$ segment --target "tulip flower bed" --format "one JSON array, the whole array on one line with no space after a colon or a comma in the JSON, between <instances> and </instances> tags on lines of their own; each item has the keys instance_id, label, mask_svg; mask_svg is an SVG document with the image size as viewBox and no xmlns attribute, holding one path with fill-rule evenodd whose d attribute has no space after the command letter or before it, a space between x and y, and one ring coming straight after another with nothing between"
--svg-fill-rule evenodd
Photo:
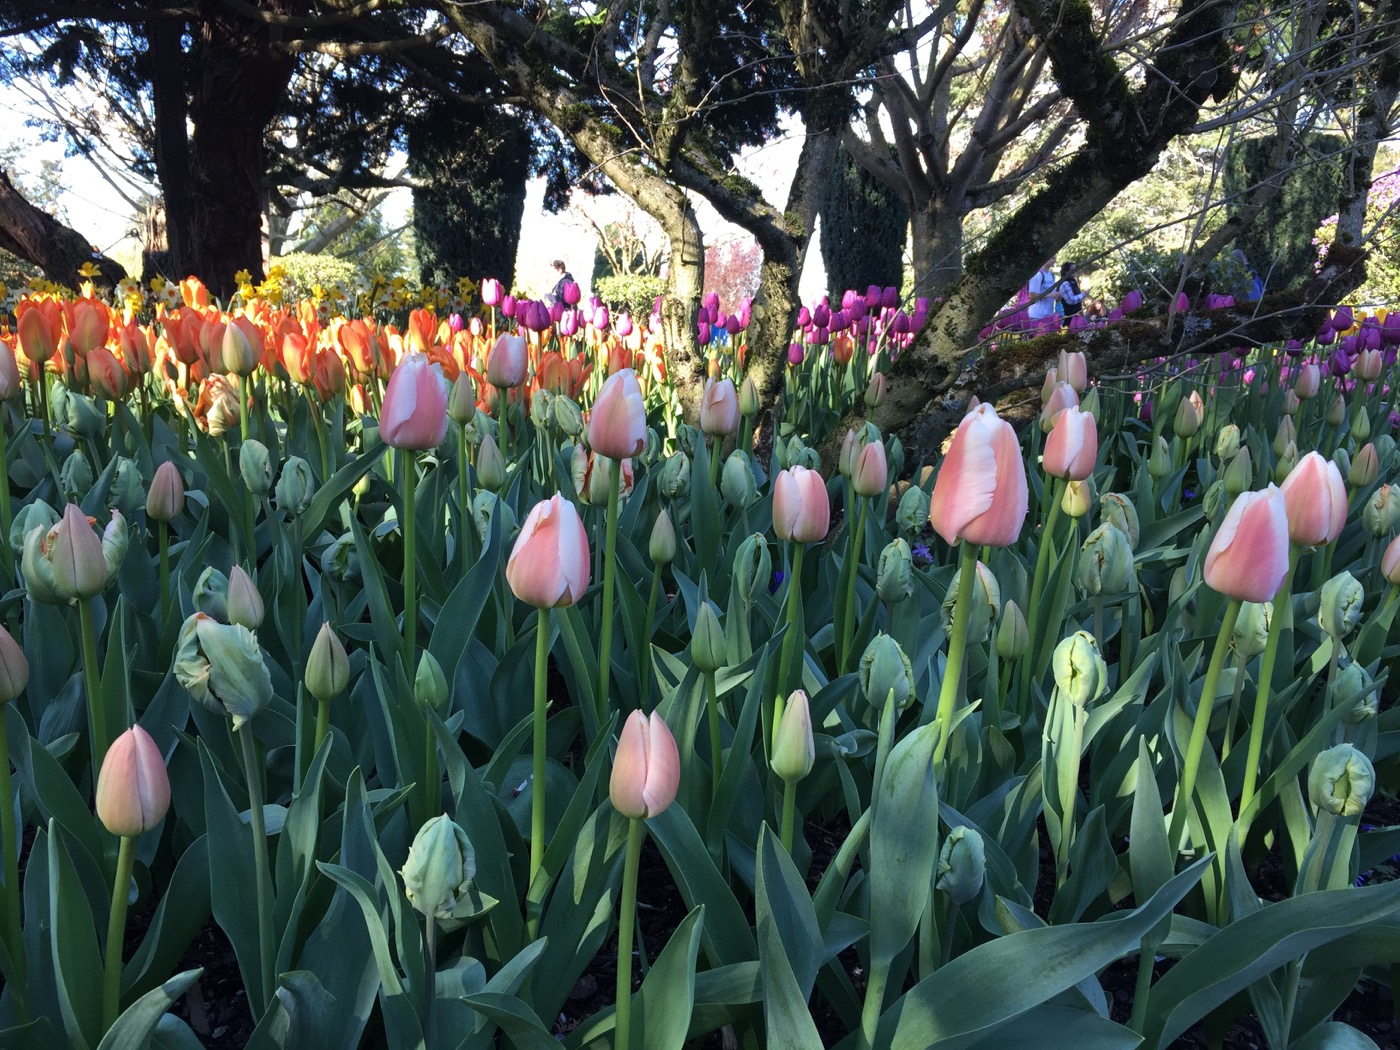
<instances>
[{"instance_id":1,"label":"tulip flower bed","mask_svg":"<svg viewBox=\"0 0 1400 1050\"><path fill-rule=\"evenodd\" d=\"M744 326L708 316L713 378L694 406L667 383L655 332L505 303L497 284L473 317L413 310L401 328L248 297L222 312L190 281L151 317L88 297L26 299L0 345L3 457L0 630L0 975L0 1046L185 1048L202 1045L188 995L233 997L187 960L232 952L249 1047L675 1048L725 1037L745 1046L947 1048L1218 1045L1241 1018L1268 1047L1375 1046L1356 1002L1389 1004L1400 965L1400 715L1390 699L1400 592L1400 463L1389 406L1400 328L1338 310L1314 347L1260 348L1231 361L1154 363L1131 389L1098 384L1082 355L1064 352L1046 382L1042 420L1019 433L988 404L971 405L938 462L920 465L868 423L845 434L837 463L817 455L835 420L886 396L885 370L918 324L867 324L859 354L813 342L790 357L783 430L775 438L742 367ZM892 305L850 293L841 312L878 317Z\"/></svg>"}]
</instances>

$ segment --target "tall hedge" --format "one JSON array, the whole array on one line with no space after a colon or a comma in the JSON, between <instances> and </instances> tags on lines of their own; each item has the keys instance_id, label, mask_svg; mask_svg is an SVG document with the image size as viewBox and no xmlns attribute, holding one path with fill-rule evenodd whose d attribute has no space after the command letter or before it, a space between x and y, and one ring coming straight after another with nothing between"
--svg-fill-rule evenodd
<instances>
[{"instance_id":1,"label":"tall hedge","mask_svg":"<svg viewBox=\"0 0 1400 1050\"><path fill-rule=\"evenodd\" d=\"M901 197L865 171L844 148L840 147L820 204L821 227L820 242L827 273L827 287L836 293L848 288L863 289L870 285L898 285L902 283L903 259L909 220L908 209Z\"/></svg>"}]
</instances>

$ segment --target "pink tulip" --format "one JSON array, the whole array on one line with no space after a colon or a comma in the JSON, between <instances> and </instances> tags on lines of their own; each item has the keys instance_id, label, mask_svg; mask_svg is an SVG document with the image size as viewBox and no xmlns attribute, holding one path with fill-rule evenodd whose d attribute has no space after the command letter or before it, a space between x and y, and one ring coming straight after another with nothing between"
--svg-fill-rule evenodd
<instances>
[{"instance_id":1,"label":"pink tulip","mask_svg":"<svg viewBox=\"0 0 1400 1050\"><path fill-rule=\"evenodd\" d=\"M524 336L510 333L502 333L497 339L489 355L487 366L487 381L499 389L506 389L518 386L525 381L528 365L526 340Z\"/></svg>"},{"instance_id":2,"label":"pink tulip","mask_svg":"<svg viewBox=\"0 0 1400 1050\"><path fill-rule=\"evenodd\" d=\"M1082 352L1074 352L1061 350L1058 357L1057 372L1060 381L1069 383L1078 394L1082 394L1087 387L1087 364L1086 355Z\"/></svg>"},{"instance_id":3,"label":"pink tulip","mask_svg":"<svg viewBox=\"0 0 1400 1050\"><path fill-rule=\"evenodd\" d=\"M779 539L802 543L816 542L825 538L830 526L830 505L824 481L819 473L798 464L778 473L773 486L773 525L775 534Z\"/></svg>"},{"instance_id":4,"label":"pink tulip","mask_svg":"<svg viewBox=\"0 0 1400 1050\"><path fill-rule=\"evenodd\" d=\"M1335 462L1314 451L1302 457L1283 482L1282 493L1285 501L1290 541L1299 546L1321 546L1334 542L1344 527L1347 514L1347 497L1345 483Z\"/></svg>"},{"instance_id":5,"label":"pink tulip","mask_svg":"<svg viewBox=\"0 0 1400 1050\"><path fill-rule=\"evenodd\" d=\"M123 837L139 835L159 825L168 811L171 797L170 786L165 763L154 741L144 729L136 725L116 739L108 750L102 764L96 789L96 811L104 826L114 835Z\"/></svg>"},{"instance_id":6,"label":"pink tulip","mask_svg":"<svg viewBox=\"0 0 1400 1050\"><path fill-rule=\"evenodd\" d=\"M962 539L977 545L1006 546L1016 541L1028 510L1027 480L1015 432L1009 423L1000 419L992 405L984 403L961 420L937 477L930 505L930 518L935 530L951 545Z\"/></svg>"},{"instance_id":7,"label":"pink tulip","mask_svg":"<svg viewBox=\"0 0 1400 1050\"><path fill-rule=\"evenodd\" d=\"M504 294L503 286L500 280L493 278L484 278L481 285L481 299L483 304L489 306L499 306L503 300Z\"/></svg>"},{"instance_id":8,"label":"pink tulip","mask_svg":"<svg viewBox=\"0 0 1400 1050\"><path fill-rule=\"evenodd\" d=\"M859 496L874 497L884 492L888 484L888 471L886 451L883 443L877 440L873 440L866 443L856 455L852 464L851 475L852 488Z\"/></svg>"},{"instance_id":9,"label":"pink tulip","mask_svg":"<svg viewBox=\"0 0 1400 1050\"><path fill-rule=\"evenodd\" d=\"M1321 371L1318 365L1310 363L1301 366L1293 388L1296 395L1300 400L1308 400L1316 396L1320 390Z\"/></svg>"},{"instance_id":10,"label":"pink tulip","mask_svg":"<svg viewBox=\"0 0 1400 1050\"><path fill-rule=\"evenodd\" d=\"M1076 406L1067 409L1059 414L1047 439L1043 456L1043 464L1047 475L1072 480L1084 481L1092 474L1098 451L1097 425L1094 416Z\"/></svg>"},{"instance_id":11,"label":"pink tulip","mask_svg":"<svg viewBox=\"0 0 1400 1050\"><path fill-rule=\"evenodd\" d=\"M183 511L185 499L185 487L178 469L173 461L167 460L156 469L148 494L147 505L147 516L153 520L168 522L179 516Z\"/></svg>"},{"instance_id":12,"label":"pink tulip","mask_svg":"<svg viewBox=\"0 0 1400 1050\"><path fill-rule=\"evenodd\" d=\"M1059 381L1055 383L1044 403L1040 417L1042 430L1048 432L1056 417L1069 407L1077 407L1080 403L1078 394L1068 382ZM1047 384L1049 379L1047 374Z\"/></svg>"},{"instance_id":13,"label":"pink tulip","mask_svg":"<svg viewBox=\"0 0 1400 1050\"><path fill-rule=\"evenodd\" d=\"M1381 562L1382 575L1393 585L1400 585L1400 536L1396 536L1389 544L1383 554Z\"/></svg>"},{"instance_id":14,"label":"pink tulip","mask_svg":"<svg viewBox=\"0 0 1400 1050\"><path fill-rule=\"evenodd\" d=\"M91 521L78 505L69 502L65 508L62 518L50 531L45 541L52 568L54 586L60 594L70 598L84 599L93 597L104 590L108 581L108 567L104 556L102 541L93 530Z\"/></svg>"},{"instance_id":15,"label":"pink tulip","mask_svg":"<svg viewBox=\"0 0 1400 1050\"><path fill-rule=\"evenodd\" d=\"M717 436L727 436L737 430L739 419L739 407L736 389L731 379L725 378L718 381L706 379L700 412L700 426L704 433Z\"/></svg>"},{"instance_id":16,"label":"pink tulip","mask_svg":"<svg viewBox=\"0 0 1400 1050\"><path fill-rule=\"evenodd\" d=\"M658 714L646 715L638 710L631 713L623 728L614 759L609 788L612 804L621 815L633 819L645 819L659 815L672 803L678 790L680 775L680 761L677 745L666 723Z\"/></svg>"},{"instance_id":17,"label":"pink tulip","mask_svg":"<svg viewBox=\"0 0 1400 1050\"><path fill-rule=\"evenodd\" d=\"M538 608L554 608L570 606L580 600L587 588L590 576L590 555L587 535L575 506L558 493L535 505L526 518L508 561L506 573L508 583L517 598Z\"/></svg>"},{"instance_id":18,"label":"pink tulip","mask_svg":"<svg viewBox=\"0 0 1400 1050\"><path fill-rule=\"evenodd\" d=\"M13 350L8 343L0 342L0 400L9 400L23 393L17 360Z\"/></svg>"},{"instance_id":19,"label":"pink tulip","mask_svg":"<svg viewBox=\"0 0 1400 1050\"><path fill-rule=\"evenodd\" d=\"M588 427L588 442L595 453L619 460L638 455L646 445L646 407L635 372L630 368L624 368L611 375L604 384L593 406Z\"/></svg>"},{"instance_id":20,"label":"pink tulip","mask_svg":"<svg viewBox=\"0 0 1400 1050\"><path fill-rule=\"evenodd\" d=\"M426 355L410 353L402 360L391 375L384 396L379 423L380 435L387 444L396 448L421 451L436 448L444 439L448 423L447 407L450 391L439 365L430 364Z\"/></svg>"},{"instance_id":21,"label":"pink tulip","mask_svg":"<svg viewBox=\"0 0 1400 1050\"><path fill-rule=\"evenodd\" d=\"M1356 377L1365 382L1372 382L1379 378L1383 367L1382 355L1378 349L1368 349L1361 352L1354 363L1353 370Z\"/></svg>"},{"instance_id":22,"label":"pink tulip","mask_svg":"<svg viewBox=\"0 0 1400 1050\"><path fill-rule=\"evenodd\" d=\"M1204 580L1211 588L1233 599L1257 602L1271 601L1282 586L1289 569L1289 518L1283 491L1271 484L1265 491L1243 491L1231 506L1207 554L1204 564Z\"/></svg>"}]
</instances>

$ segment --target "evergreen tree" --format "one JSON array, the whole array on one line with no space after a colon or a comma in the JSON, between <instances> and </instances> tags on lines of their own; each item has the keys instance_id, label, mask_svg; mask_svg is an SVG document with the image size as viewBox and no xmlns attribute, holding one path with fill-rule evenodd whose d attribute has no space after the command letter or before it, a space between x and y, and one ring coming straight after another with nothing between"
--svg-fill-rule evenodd
<instances>
[{"instance_id":1,"label":"evergreen tree","mask_svg":"<svg viewBox=\"0 0 1400 1050\"><path fill-rule=\"evenodd\" d=\"M821 228L820 242L830 290L837 292L850 288L863 289L873 284L882 286L902 284L903 257L909 218L907 206L900 196L871 175L842 147L838 151L820 208Z\"/></svg>"}]
</instances>

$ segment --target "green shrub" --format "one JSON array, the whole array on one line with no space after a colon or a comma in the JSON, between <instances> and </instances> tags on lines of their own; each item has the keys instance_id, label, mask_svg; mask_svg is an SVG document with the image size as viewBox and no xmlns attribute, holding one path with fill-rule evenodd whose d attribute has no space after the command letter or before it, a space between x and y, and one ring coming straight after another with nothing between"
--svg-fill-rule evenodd
<instances>
[{"instance_id":1,"label":"green shrub","mask_svg":"<svg viewBox=\"0 0 1400 1050\"><path fill-rule=\"evenodd\" d=\"M614 311L626 310L635 318L644 318L650 316L655 299L665 291L665 280L658 276L635 274L629 275L598 277L593 283L594 293Z\"/></svg>"}]
</instances>

